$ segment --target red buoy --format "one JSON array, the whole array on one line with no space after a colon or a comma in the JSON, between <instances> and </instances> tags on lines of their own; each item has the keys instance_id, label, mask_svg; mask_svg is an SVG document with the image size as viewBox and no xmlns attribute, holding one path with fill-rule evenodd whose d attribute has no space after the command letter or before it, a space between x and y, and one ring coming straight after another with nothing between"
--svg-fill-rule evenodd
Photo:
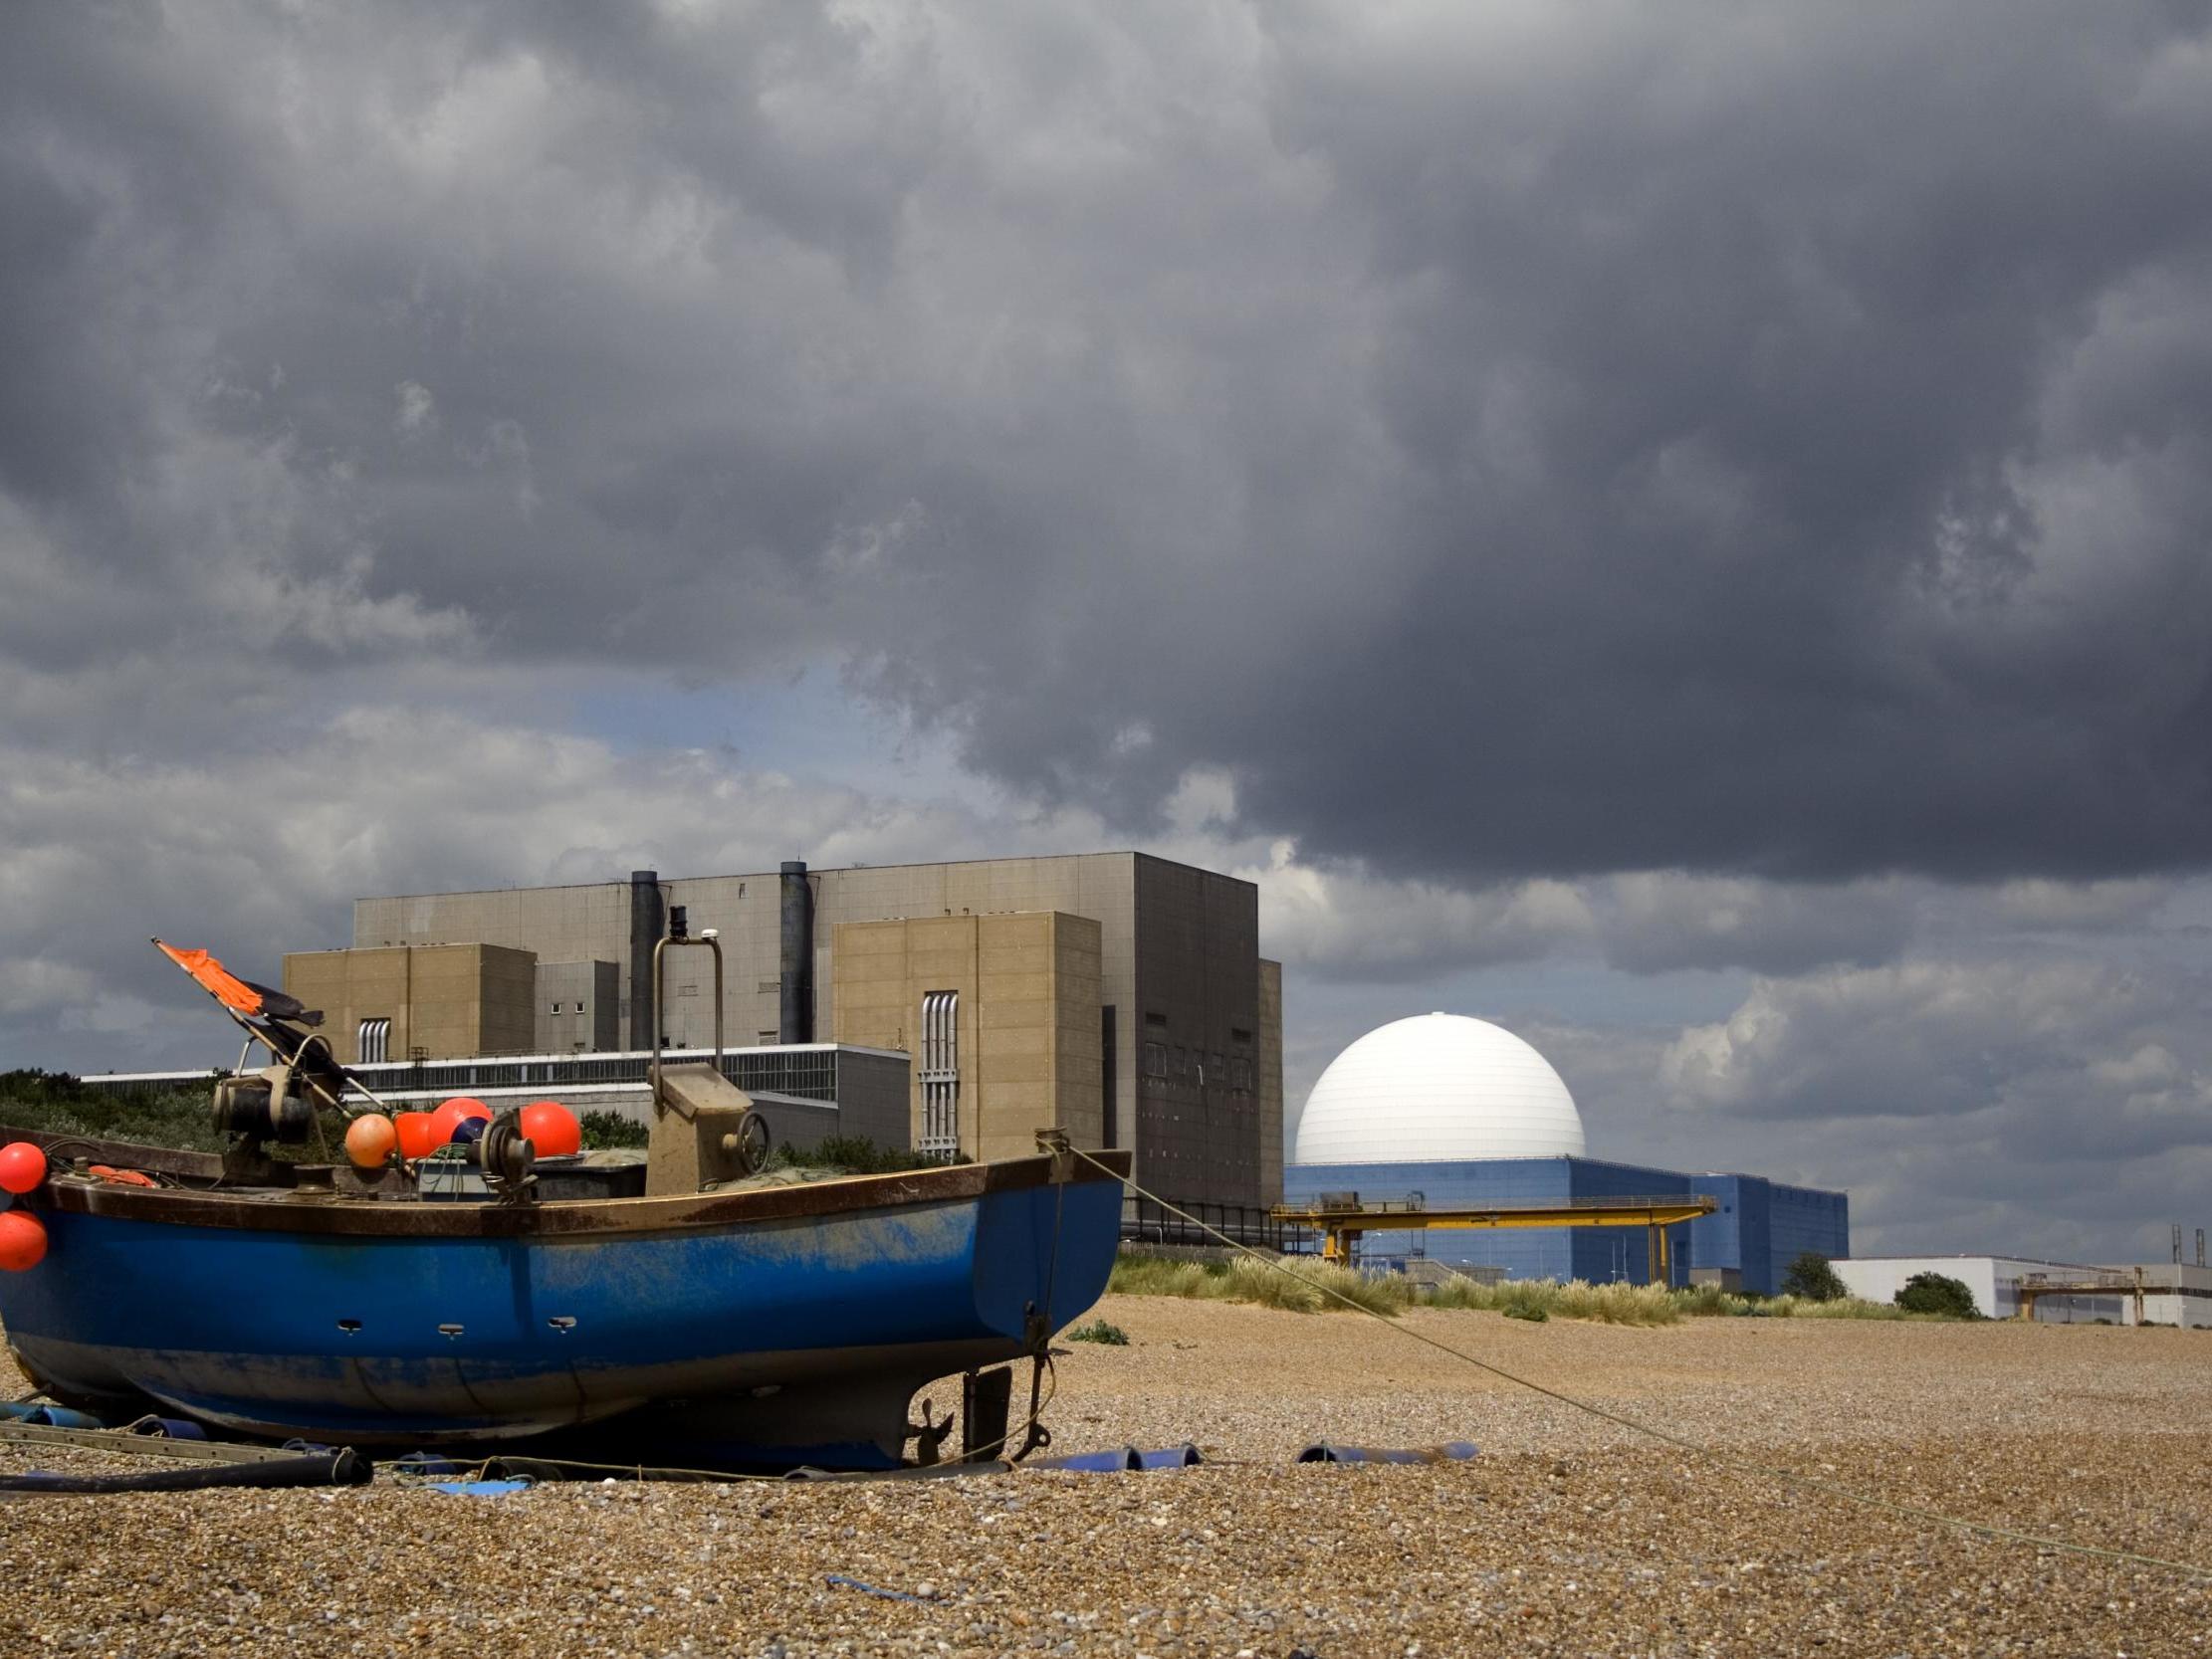
<instances>
[{"instance_id":1,"label":"red buoy","mask_svg":"<svg viewBox=\"0 0 2212 1659\"><path fill-rule=\"evenodd\" d=\"M441 1104L432 1114L436 1127L436 1145L443 1145L452 1139L455 1127L463 1118L474 1118L489 1122L493 1116L492 1111L481 1101L471 1097L454 1097Z\"/></svg>"},{"instance_id":2,"label":"red buoy","mask_svg":"<svg viewBox=\"0 0 2212 1659\"><path fill-rule=\"evenodd\" d=\"M25 1211L13 1209L0 1213L0 1270L24 1271L37 1265L43 1258L47 1249L48 1235L43 1225L36 1217Z\"/></svg>"},{"instance_id":3,"label":"red buoy","mask_svg":"<svg viewBox=\"0 0 2212 1659\"><path fill-rule=\"evenodd\" d=\"M46 1177L48 1165L43 1149L31 1141L14 1141L0 1148L0 1188L12 1194L24 1194L39 1185Z\"/></svg>"},{"instance_id":4,"label":"red buoy","mask_svg":"<svg viewBox=\"0 0 2212 1659\"><path fill-rule=\"evenodd\" d=\"M575 1153L581 1149L580 1124L575 1115L560 1102L539 1101L524 1107L519 1115L522 1135L533 1142L536 1152L542 1156L560 1156Z\"/></svg>"},{"instance_id":5,"label":"red buoy","mask_svg":"<svg viewBox=\"0 0 2212 1659\"><path fill-rule=\"evenodd\" d=\"M396 1117L394 1127L399 1152L404 1159L413 1160L427 1156L445 1141L433 1114L424 1112L403 1112Z\"/></svg>"}]
</instances>

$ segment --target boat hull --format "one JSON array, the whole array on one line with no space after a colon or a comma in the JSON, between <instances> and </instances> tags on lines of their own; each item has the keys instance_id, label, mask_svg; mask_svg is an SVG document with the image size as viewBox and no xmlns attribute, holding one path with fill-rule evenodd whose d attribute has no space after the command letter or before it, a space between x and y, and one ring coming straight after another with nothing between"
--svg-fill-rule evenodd
<instances>
[{"instance_id":1,"label":"boat hull","mask_svg":"<svg viewBox=\"0 0 2212 1659\"><path fill-rule=\"evenodd\" d=\"M195 1195L48 1185L48 1256L31 1272L0 1276L0 1322L26 1369L61 1399L113 1406L140 1400L236 1433L387 1447L523 1441L598 1423L639 1432L679 1424L735 1461L879 1468L899 1461L912 1393L934 1377L1012 1358L1086 1310L1103 1291L1118 1234L1119 1184L1111 1179L1048 1180L1038 1159L950 1171L777 1190L755 1203L648 1200L536 1206L237 1204ZM376 1212L413 1211L399 1230L357 1230Z\"/></svg>"}]
</instances>

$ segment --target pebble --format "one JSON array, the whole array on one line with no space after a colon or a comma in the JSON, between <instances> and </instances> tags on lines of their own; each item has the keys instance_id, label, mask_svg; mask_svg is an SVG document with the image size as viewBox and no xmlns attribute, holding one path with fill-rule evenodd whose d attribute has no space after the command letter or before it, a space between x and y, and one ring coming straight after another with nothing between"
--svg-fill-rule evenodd
<instances>
[{"instance_id":1,"label":"pebble","mask_svg":"<svg viewBox=\"0 0 2212 1659\"><path fill-rule=\"evenodd\" d=\"M1210 1461L1195 1469L1115 1476L1037 1471L917 1484L553 1485L494 1500L403 1489L26 1498L0 1503L0 1655L363 1654L728 1654L762 1658L1148 1653L1158 1659L1409 1659L1489 1653L1695 1659L1711 1655L2206 1654L2212 1578L1995 1541L1791 1488L1594 1419L1353 1317L1115 1297L1102 1311L1132 1335L1129 1348L1079 1347L1056 1361L1055 1450L1199 1442ZM2212 1336L2162 1331L1708 1320L1649 1331L1422 1310L1403 1323L1541 1383L1766 1463L1905 1504L2119 1550L2212 1559ZM1475 1462L1430 1466L1292 1466L1291 1453L1321 1437L1345 1444L1480 1443ZM0 1466L92 1467L98 1458L5 1447ZM889 1601L828 1583L833 1572L921 1598ZM24 1385L0 1362L0 1391Z\"/></svg>"}]
</instances>

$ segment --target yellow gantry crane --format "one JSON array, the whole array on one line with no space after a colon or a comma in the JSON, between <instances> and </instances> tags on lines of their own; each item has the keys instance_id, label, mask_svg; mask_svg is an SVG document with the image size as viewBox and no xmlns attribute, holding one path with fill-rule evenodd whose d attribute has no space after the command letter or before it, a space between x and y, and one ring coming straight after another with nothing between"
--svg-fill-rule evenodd
<instances>
[{"instance_id":1,"label":"yellow gantry crane","mask_svg":"<svg viewBox=\"0 0 2212 1659\"><path fill-rule=\"evenodd\" d=\"M1648 1228L1650 1282L1668 1283L1668 1255L1665 1227L1715 1212L1719 1201L1710 1195L1591 1197L1462 1208L1432 1208L1416 1200L1360 1204L1356 1194L1320 1194L1309 1203L1276 1205L1270 1213L1276 1220L1314 1228L1323 1234L1323 1259L1348 1266L1361 1234L1432 1229L1505 1229L1595 1226Z\"/></svg>"}]
</instances>

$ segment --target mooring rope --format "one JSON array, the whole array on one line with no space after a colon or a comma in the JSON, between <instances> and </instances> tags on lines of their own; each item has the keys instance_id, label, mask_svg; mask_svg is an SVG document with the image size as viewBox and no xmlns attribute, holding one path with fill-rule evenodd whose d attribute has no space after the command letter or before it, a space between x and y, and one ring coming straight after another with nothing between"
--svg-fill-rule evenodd
<instances>
[{"instance_id":1,"label":"mooring rope","mask_svg":"<svg viewBox=\"0 0 2212 1659\"><path fill-rule=\"evenodd\" d=\"M1840 1483L1798 1473L1692 1439L1549 1387L1398 1322L1327 1285L1294 1271L1279 1256L1253 1249L1137 1184L1087 1152L1071 1147L1075 1154L1118 1181L1132 1193L1189 1222L1226 1246L1356 1312L1368 1315L1387 1328L1504 1380L1572 1408L1684 1451L1793 1488L1900 1517L1929 1522L1986 1538L2087 1556L2170 1570L2201 1578L2212 1578L2212 1567L2131 1551L2079 1543L1955 1516L1938 1510L1886 1498Z\"/></svg>"}]
</instances>

